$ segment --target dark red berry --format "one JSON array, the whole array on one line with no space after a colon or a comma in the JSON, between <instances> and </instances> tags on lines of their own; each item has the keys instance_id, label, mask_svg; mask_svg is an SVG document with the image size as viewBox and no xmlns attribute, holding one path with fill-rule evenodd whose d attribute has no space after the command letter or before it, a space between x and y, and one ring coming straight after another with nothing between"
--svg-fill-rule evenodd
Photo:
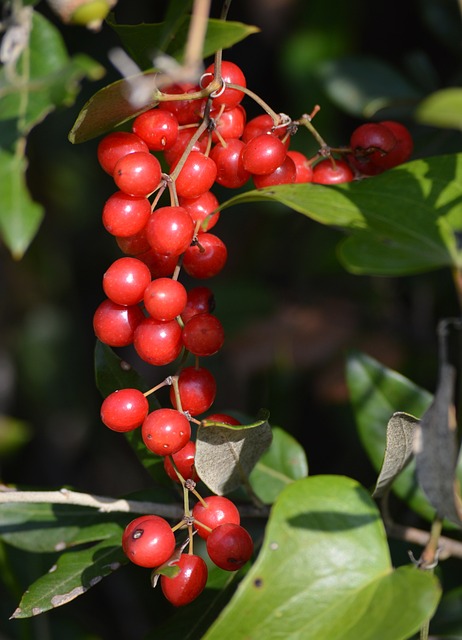
<instances>
[{"instance_id":1,"label":"dark red berry","mask_svg":"<svg viewBox=\"0 0 462 640\"><path fill-rule=\"evenodd\" d=\"M185 324L191 317L200 313L212 313L215 308L215 299L212 290L207 287L200 286L190 289L187 293L187 304L181 315L182 320Z\"/></svg>"},{"instance_id":2,"label":"dark red berry","mask_svg":"<svg viewBox=\"0 0 462 640\"><path fill-rule=\"evenodd\" d=\"M178 380L178 386L182 410L188 412L192 417L203 413L209 409L215 400L217 385L213 375L207 368L191 366L181 370ZM175 408L177 408L175 394L173 386L170 389L170 400Z\"/></svg>"},{"instance_id":3,"label":"dark red berry","mask_svg":"<svg viewBox=\"0 0 462 640\"><path fill-rule=\"evenodd\" d=\"M183 329L182 336L184 347L193 354L199 356L210 356L218 352L224 344L224 330L220 321L213 315L204 313L193 316L185 325Z\"/></svg>"},{"instance_id":4,"label":"dark red berry","mask_svg":"<svg viewBox=\"0 0 462 640\"><path fill-rule=\"evenodd\" d=\"M233 571L240 569L251 558L253 551L253 542L251 537L245 528L237 524L228 523L220 525L213 529L207 539L207 551L211 560L218 566L224 570Z\"/></svg>"},{"instance_id":5,"label":"dark red berry","mask_svg":"<svg viewBox=\"0 0 462 640\"><path fill-rule=\"evenodd\" d=\"M226 246L220 238L213 234L209 233L199 233L197 236L197 243L188 247L183 256L183 266L185 270L191 277L199 279L207 279L216 276L225 266L227 259L227 251Z\"/></svg>"}]
</instances>

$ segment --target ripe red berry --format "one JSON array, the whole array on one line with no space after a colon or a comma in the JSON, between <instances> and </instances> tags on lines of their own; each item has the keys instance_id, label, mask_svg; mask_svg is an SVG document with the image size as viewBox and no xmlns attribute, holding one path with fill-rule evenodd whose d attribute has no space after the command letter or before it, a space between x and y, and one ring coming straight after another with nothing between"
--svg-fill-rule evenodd
<instances>
[{"instance_id":1,"label":"ripe red berry","mask_svg":"<svg viewBox=\"0 0 462 640\"><path fill-rule=\"evenodd\" d=\"M229 110L228 109L219 114L216 120L213 111L210 116L214 119L215 127L212 131L212 140L216 143L224 139L239 139L242 135L244 130L246 118L246 113L244 109L240 104Z\"/></svg>"},{"instance_id":2,"label":"ripe red berry","mask_svg":"<svg viewBox=\"0 0 462 640\"><path fill-rule=\"evenodd\" d=\"M122 347L130 345L133 341L135 331L138 326L144 319L143 313L139 306L123 306L106 299L97 307L93 319L93 326L96 337L102 342L112 347Z\"/></svg>"},{"instance_id":3,"label":"ripe red berry","mask_svg":"<svg viewBox=\"0 0 462 640\"><path fill-rule=\"evenodd\" d=\"M218 526L212 530L207 539L207 551L211 560L218 566L224 570L233 571L240 569L251 558L253 551L253 542L251 537L247 530L238 524L227 523Z\"/></svg>"},{"instance_id":4,"label":"ripe red berry","mask_svg":"<svg viewBox=\"0 0 462 640\"><path fill-rule=\"evenodd\" d=\"M235 138L226 140L226 146L219 144L215 145L210 152L210 156L215 163L217 168L216 182L222 186L228 188L239 188L247 182L251 174L243 166L242 154L245 144L240 140Z\"/></svg>"},{"instance_id":5,"label":"ripe red berry","mask_svg":"<svg viewBox=\"0 0 462 640\"><path fill-rule=\"evenodd\" d=\"M259 175L272 173L282 164L286 156L287 152L286 146L279 138L272 134L262 134L253 138L246 143L242 151L242 162L244 169L252 174Z\"/></svg>"},{"instance_id":6,"label":"ripe red berry","mask_svg":"<svg viewBox=\"0 0 462 640\"><path fill-rule=\"evenodd\" d=\"M408 129L400 123L393 121L383 121L378 123L390 130L395 137L396 143L393 149L387 153L385 157L381 159L381 165L384 169L388 169L403 163L410 159L413 149L413 139Z\"/></svg>"},{"instance_id":7,"label":"ripe red berry","mask_svg":"<svg viewBox=\"0 0 462 640\"><path fill-rule=\"evenodd\" d=\"M118 191L108 198L103 208L102 217L102 221L105 228L110 234L120 237L129 237L142 231L147 222L151 212L151 205L149 201L146 197L139 197L131 196L121 191Z\"/></svg>"},{"instance_id":8,"label":"ripe red berry","mask_svg":"<svg viewBox=\"0 0 462 640\"><path fill-rule=\"evenodd\" d=\"M284 184L290 184L296 182L297 173L294 161L287 155L282 164L269 174L261 175L254 175L253 178L254 184L257 189L272 186Z\"/></svg>"},{"instance_id":9,"label":"ripe red berry","mask_svg":"<svg viewBox=\"0 0 462 640\"><path fill-rule=\"evenodd\" d=\"M353 172L348 164L341 160L335 160L335 164L329 159L327 158L322 160L315 165L313 169L313 177L312 182L314 183L328 185L338 184L352 181L354 176Z\"/></svg>"},{"instance_id":10,"label":"ripe red berry","mask_svg":"<svg viewBox=\"0 0 462 640\"><path fill-rule=\"evenodd\" d=\"M123 550L127 556L134 564L148 568L154 568L167 562L172 555L175 549L175 537L169 524L164 518L154 515L145 515L137 518L130 522L125 529L122 538L122 546Z\"/></svg>"},{"instance_id":11,"label":"ripe red berry","mask_svg":"<svg viewBox=\"0 0 462 640\"><path fill-rule=\"evenodd\" d=\"M195 458L196 446L194 442L190 440L185 446L171 456L175 465L179 472L185 480L191 479L196 483L199 479L199 478L195 470ZM164 458L164 468L168 476L175 482L179 483L180 481L176 473L169 456Z\"/></svg>"},{"instance_id":12,"label":"ripe red berry","mask_svg":"<svg viewBox=\"0 0 462 640\"><path fill-rule=\"evenodd\" d=\"M188 247L183 256L183 268L191 277L199 279L206 279L216 276L224 267L227 260L227 251L226 246L220 238L213 234L209 233L199 233L197 236L197 243Z\"/></svg>"},{"instance_id":13,"label":"ripe red berry","mask_svg":"<svg viewBox=\"0 0 462 640\"><path fill-rule=\"evenodd\" d=\"M148 449L154 453L161 456L172 455L184 447L190 439L191 433L191 428L188 420L185 415L174 409L166 408L162 408L149 413L143 423L141 429L143 441Z\"/></svg>"},{"instance_id":14,"label":"ripe red berry","mask_svg":"<svg viewBox=\"0 0 462 640\"><path fill-rule=\"evenodd\" d=\"M179 356L182 346L182 331L177 321L162 322L150 317L144 317L135 330L133 340L134 347L141 359L155 366L161 366L172 363Z\"/></svg>"},{"instance_id":15,"label":"ripe red berry","mask_svg":"<svg viewBox=\"0 0 462 640\"><path fill-rule=\"evenodd\" d=\"M220 321L214 316L210 314L204 313L193 316L184 326L182 334L183 343L186 349L196 356L210 356L218 352L224 344L224 330Z\"/></svg>"},{"instance_id":16,"label":"ripe red berry","mask_svg":"<svg viewBox=\"0 0 462 640\"><path fill-rule=\"evenodd\" d=\"M187 293L185 287L179 281L168 278L157 278L148 284L144 292L144 301L145 307L150 316L157 320L165 322L172 320L178 316L184 311L187 301Z\"/></svg>"},{"instance_id":17,"label":"ripe red berry","mask_svg":"<svg viewBox=\"0 0 462 640\"><path fill-rule=\"evenodd\" d=\"M181 315L182 320L185 324L191 317L200 313L212 313L215 308L215 299L212 290L207 287L200 286L190 289L187 293L187 304Z\"/></svg>"},{"instance_id":18,"label":"ripe red berry","mask_svg":"<svg viewBox=\"0 0 462 640\"><path fill-rule=\"evenodd\" d=\"M203 499L207 506L206 508L200 501L196 503L192 511L192 515L195 520L194 526L197 530L199 536L204 539L208 538L211 532L201 525L213 530L217 527L226 523L240 524L240 515L238 509L232 501L223 496L210 496Z\"/></svg>"},{"instance_id":19,"label":"ripe red berry","mask_svg":"<svg viewBox=\"0 0 462 640\"><path fill-rule=\"evenodd\" d=\"M113 175L114 180L119 189L125 193L134 196L146 196L152 193L156 189L160 182L161 178L161 167L159 161L153 155L148 152L134 152L123 157L116 163Z\"/></svg>"},{"instance_id":20,"label":"ripe red berry","mask_svg":"<svg viewBox=\"0 0 462 640\"><path fill-rule=\"evenodd\" d=\"M178 136L179 126L177 118L170 112L163 109L151 109L141 114L135 118L132 126L133 132L143 140L151 151L163 151L173 146Z\"/></svg>"},{"instance_id":21,"label":"ripe red berry","mask_svg":"<svg viewBox=\"0 0 462 640\"><path fill-rule=\"evenodd\" d=\"M203 223L201 226L201 231L208 231L217 223L221 212L215 210L219 208L219 202L215 195L210 191L208 191L196 198L179 198L180 205L185 208L190 215L195 225L199 221Z\"/></svg>"},{"instance_id":22,"label":"ripe red berry","mask_svg":"<svg viewBox=\"0 0 462 640\"><path fill-rule=\"evenodd\" d=\"M396 145L396 140L395 136L389 128L377 123L367 123L360 126L354 130L351 136L350 141L354 161L354 166L362 173L366 175L375 175L381 172L385 169L383 162Z\"/></svg>"},{"instance_id":23,"label":"ripe red berry","mask_svg":"<svg viewBox=\"0 0 462 640\"><path fill-rule=\"evenodd\" d=\"M146 228L147 238L153 250L158 254L170 256L178 256L183 253L189 246L193 238L194 230L194 224L192 219L188 212L183 207L177 206L166 206L155 210L149 219Z\"/></svg>"},{"instance_id":24,"label":"ripe red berry","mask_svg":"<svg viewBox=\"0 0 462 640\"><path fill-rule=\"evenodd\" d=\"M271 133L278 137L283 137L287 132L287 127L282 127L274 128L274 122L271 116L265 113L258 116L248 121L245 127L241 138L244 143L248 142L253 138L266 133Z\"/></svg>"},{"instance_id":25,"label":"ripe red berry","mask_svg":"<svg viewBox=\"0 0 462 640\"><path fill-rule=\"evenodd\" d=\"M215 181L217 170L216 166L212 159L198 151L191 151L179 173L175 183L178 196L188 198L195 198L210 190ZM176 168L176 162L171 166L171 172Z\"/></svg>"},{"instance_id":26,"label":"ripe red berry","mask_svg":"<svg viewBox=\"0 0 462 640\"><path fill-rule=\"evenodd\" d=\"M174 563L180 568L179 574L173 577L162 575L160 581L162 591L167 600L173 605L178 607L186 605L195 600L203 591L207 583L208 571L205 561L199 556L192 554L185 554L183 553L178 561Z\"/></svg>"},{"instance_id":27,"label":"ripe red berry","mask_svg":"<svg viewBox=\"0 0 462 640\"><path fill-rule=\"evenodd\" d=\"M296 169L296 183L307 183L312 182L313 174L313 169L307 157L302 153L298 151L292 150L287 151L287 156L291 158L294 162Z\"/></svg>"},{"instance_id":28,"label":"ripe red berry","mask_svg":"<svg viewBox=\"0 0 462 640\"><path fill-rule=\"evenodd\" d=\"M130 431L140 426L146 417L149 409L148 401L142 392L137 389L131 388L117 390L105 398L101 407L101 417L102 421L106 426L115 431L122 432Z\"/></svg>"},{"instance_id":29,"label":"ripe red berry","mask_svg":"<svg viewBox=\"0 0 462 640\"><path fill-rule=\"evenodd\" d=\"M205 418L208 421L210 421L232 425L241 425L242 423L234 417L227 414L216 413L210 415Z\"/></svg>"},{"instance_id":30,"label":"ripe red berry","mask_svg":"<svg viewBox=\"0 0 462 640\"><path fill-rule=\"evenodd\" d=\"M215 400L217 385L214 377L210 371L203 367L190 366L181 370L178 380L178 386L182 410L193 416L203 413L209 409ZM170 389L170 400L175 408L177 408L175 394L173 386Z\"/></svg>"},{"instance_id":31,"label":"ripe red berry","mask_svg":"<svg viewBox=\"0 0 462 640\"><path fill-rule=\"evenodd\" d=\"M97 150L97 157L102 169L112 176L114 172L115 166L119 159L130 153L137 152L148 152L148 148L145 142L133 133L125 132L114 132L107 135L99 142Z\"/></svg>"},{"instance_id":32,"label":"ripe red berry","mask_svg":"<svg viewBox=\"0 0 462 640\"><path fill-rule=\"evenodd\" d=\"M141 259L139 256L144 253L150 250L150 246L146 234L146 225L138 232L130 236L117 236L116 239L117 244L122 252L129 255L137 256ZM143 262L147 263L144 259Z\"/></svg>"},{"instance_id":33,"label":"ripe red berry","mask_svg":"<svg viewBox=\"0 0 462 640\"><path fill-rule=\"evenodd\" d=\"M184 129L180 129L176 142L169 149L165 150L164 155L165 160L169 166L173 166L175 162L179 159L185 150L196 130L195 128L188 128ZM202 153L206 152L208 141L208 134L206 131L194 144L191 151L198 151Z\"/></svg>"},{"instance_id":34,"label":"ripe red berry","mask_svg":"<svg viewBox=\"0 0 462 640\"><path fill-rule=\"evenodd\" d=\"M175 115L180 125L191 124L201 120L205 104L205 99L193 100L189 99L179 100L163 101L159 103L158 109L168 111ZM200 86L190 83L180 83L163 87L163 94L174 94L193 93L200 90Z\"/></svg>"},{"instance_id":35,"label":"ripe red berry","mask_svg":"<svg viewBox=\"0 0 462 640\"><path fill-rule=\"evenodd\" d=\"M162 255L151 249L149 244L149 249L142 253L137 255L138 259L142 260L149 268L153 279L170 276L173 274L178 262L178 256L174 255Z\"/></svg>"},{"instance_id":36,"label":"ripe red berry","mask_svg":"<svg viewBox=\"0 0 462 640\"><path fill-rule=\"evenodd\" d=\"M235 64L229 61L222 61L221 70L221 74L222 80L226 83L236 84L246 88L246 79L241 69ZM222 92L217 92L221 94L213 99L212 105L214 109L223 104L228 109L235 107L242 101L244 94L241 90L227 88ZM202 80L202 86L207 88L214 78L214 65L213 63L206 68Z\"/></svg>"},{"instance_id":37,"label":"ripe red berry","mask_svg":"<svg viewBox=\"0 0 462 640\"><path fill-rule=\"evenodd\" d=\"M122 257L113 262L104 274L103 279L103 288L106 296L114 302L121 305L134 305L143 300L144 291L151 281L151 274L149 269L146 264L137 258L131 257Z\"/></svg>"}]
</instances>

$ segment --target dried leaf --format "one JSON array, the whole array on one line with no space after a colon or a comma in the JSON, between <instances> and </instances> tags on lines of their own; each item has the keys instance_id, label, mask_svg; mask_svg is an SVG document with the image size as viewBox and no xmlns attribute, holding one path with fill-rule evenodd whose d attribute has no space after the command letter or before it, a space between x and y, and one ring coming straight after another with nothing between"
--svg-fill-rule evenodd
<instances>
[{"instance_id":1,"label":"dried leaf","mask_svg":"<svg viewBox=\"0 0 462 640\"><path fill-rule=\"evenodd\" d=\"M202 423L197 432L195 466L201 479L211 491L219 495L225 494L248 482L248 476L261 456L270 446L272 438L271 428L267 420L267 413L264 418L250 425L240 425L236 426L219 423Z\"/></svg>"},{"instance_id":2,"label":"dried leaf","mask_svg":"<svg viewBox=\"0 0 462 640\"><path fill-rule=\"evenodd\" d=\"M416 459L417 480L440 518L446 518L458 524L462 522L461 518L462 508L460 499L455 489L456 483L455 471L457 462L458 448L456 437L456 428L454 402L455 368L451 365L445 362L441 368L440 378L433 402L421 419L420 427L417 431L414 447Z\"/></svg>"},{"instance_id":3,"label":"dried leaf","mask_svg":"<svg viewBox=\"0 0 462 640\"><path fill-rule=\"evenodd\" d=\"M387 491L395 479L411 460L413 453L413 443L416 430L420 422L418 419L404 412L396 412L390 419L387 426L386 443L385 455L373 495L374 498L382 497Z\"/></svg>"}]
</instances>

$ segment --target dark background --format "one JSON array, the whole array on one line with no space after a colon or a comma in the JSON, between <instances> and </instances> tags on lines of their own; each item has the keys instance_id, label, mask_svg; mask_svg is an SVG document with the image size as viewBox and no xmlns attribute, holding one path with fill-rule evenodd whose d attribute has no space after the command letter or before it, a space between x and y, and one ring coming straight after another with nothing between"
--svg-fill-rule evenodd
<instances>
[{"instance_id":1,"label":"dark background","mask_svg":"<svg viewBox=\"0 0 462 640\"><path fill-rule=\"evenodd\" d=\"M219 384L215 410L236 409L254 415L261 406L271 409L271 422L291 432L306 448L311 473L346 474L369 486L376 478L357 437L344 379L344 359L347 349L358 347L433 391L436 379L436 347L435 328L438 318L458 313L449 272L396 279L360 277L347 274L336 258L336 246L342 236L282 207L250 204L224 211L215 232L226 241L230 256L226 269L211 283L217 302L216 312L225 326L227 341L222 353L209 361ZM20 421L21 446L0 449L1 479L6 484L52 488L65 485L100 495L120 496L150 485L123 438L102 427L99 418L100 397L94 385L92 314L102 298L101 275L120 252L101 224L101 207L115 188L96 162L96 141L72 147L66 137L83 103L99 88L120 77L107 60L107 50L119 44L116 35L106 26L96 35L79 28L60 26L70 53L87 52L108 69L101 83L85 83L74 107L54 113L31 133L28 145L30 190L46 209L46 216L37 236L23 260L14 262L5 248L0 248L0 412ZM438 12L449 11L455 30L460 21L456 0L425 0L327 3L323 0L234 0L228 18L260 26L261 31L223 54L243 68L249 86L275 109L297 117L318 103L322 108L315 122L324 138L336 147L347 143L352 129L361 122L331 104L316 73L322 61L352 53L381 58L412 78L419 60L429 65L430 72L423 76L430 89L456 84L460 76L460 59L453 46L454 33L438 28ZM17 584L7 589L0 586L0 640L22 638L139 638L156 623L155 596L131 566L123 569L74 603L34 621L4 622L18 603L17 594L53 563L49 559L9 551L8 561L16 571ZM460 149L460 136L418 127L408 120L416 142L415 157ZM120 0L114 13L119 23L161 22L165 3ZM307 133L299 132L292 146L313 154L317 149ZM142 365L143 372L154 384L163 377ZM36 7L58 24L43 1ZM250 117L259 113L251 103L245 103ZM216 193L223 200L231 195L223 190ZM129 351L125 357L138 365ZM219 3L214 3L214 15L218 15Z\"/></svg>"}]
</instances>

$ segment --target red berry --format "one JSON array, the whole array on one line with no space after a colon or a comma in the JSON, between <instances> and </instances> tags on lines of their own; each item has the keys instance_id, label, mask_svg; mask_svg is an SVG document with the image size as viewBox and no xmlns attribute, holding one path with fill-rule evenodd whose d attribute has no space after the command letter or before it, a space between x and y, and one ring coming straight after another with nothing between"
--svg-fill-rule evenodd
<instances>
[{"instance_id":1,"label":"red berry","mask_svg":"<svg viewBox=\"0 0 462 640\"><path fill-rule=\"evenodd\" d=\"M178 262L178 256L174 255L161 255L150 248L146 251L136 256L141 260L150 268L152 278L155 279L161 277L167 277L173 274Z\"/></svg>"},{"instance_id":2,"label":"red berry","mask_svg":"<svg viewBox=\"0 0 462 640\"><path fill-rule=\"evenodd\" d=\"M141 259L140 255L150 250L150 246L146 234L146 226L140 231L130 236L115 237L117 244L122 252L129 255L137 256ZM143 262L147 263L144 259Z\"/></svg>"},{"instance_id":3,"label":"red berry","mask_svg":"<svg viewBox=\"0 0 462 640\"><path fill-rule=\"evenodd\" d=\"M161 456L172 455L184 447L190 439L191 433L191 428L188 420L185 415L174 409L166 408L162 408L154 411L148 414L141 427L143 440L147 448L154 453Z\"/></svg>"},{"instance_id":4,"label":"red berry","mask_svg":"<svg viewBox=\"0 0 462 640\"><path fill-rule=\"evenodd\" d=\"M338 184L352 181L354 176L350 166L345 162L341 160L335 160L335 165L329 158L322 160L315 165L313 169L313 177L312 182L314 183L327 185Z\"/></svg>"},{"instance_id":5,"label":"red berry","mask_svg":"<svg viewBox=\"0 0 462 640\"><path fill-rule=\"evenodd\" d=\"M388 169L405 162L411 157L413 149L413 139L408 129L400 123L393 121L384 121L379 123L380 124L390 130L395 137L396 143L393 149L387 153L385 157L382 158L381 163L382 167Z\"/></svg>"},{"instance_id":6,"label":"red berry","mask_svg":"<svg viewBox=\"0 0 462 640\"><path fill-rule=\"evenodd\" d=\"M271 133L278 137L283 137L287 132L287 127L282 127L274 128L274 120L267 114L262 114L250 120L249 120L245 126L244 131L241 137L243 142L246 143L258 136L267 133Z\"/></svg>"},{"instance_id":7,"label":"red berry","mask_svg":"<svg viewBox=\"0 0 462 640\"><path fill-rule=\"evenodd\" d=\"M205 561L199 556L191 554L182 554L177 562L173 563L180 568L180 572L175 577L170 577L162 575L160 581L162 591L167 600L173 605L178 607L186 605L195 600L202 592L206 586L208 575L208 570Z\"/></svg>"},{"instance_id":8,"label":"red berry","mask_svg":"<svg viewBox=\"0 0 462 640\"><path fill-rule=\"evenodd\" d=\"M209 409L215 400L217 385L214 377L210 371L203 367L190 366L181 370L178 380L178 386L182 410L193 416L203 413ZM175 394L173 386L170 389L170 400L175 408L177 408Z\"/></svg>"},{"instance_id":9,"label":"red berry","mask_svg":"<svg viewBox=\"0 0 462 640\"><path fill-rule=\"evenodd\" d=\"M183 343L186 349L196 356L210 356L218 352L224 344L224 330L220 321L214 316L210 314L204 313L192 317L184 326L182 334Z\"/></svg>"},{"instance_id":10,"label":"red berry","mask_svg":"<svg viewBox=\"0 0 462 640\"><path fill-rule=\"evenodd\" d=\"M207 539L207 551L211 560L218 566L224 570L233 571L240 569L251 558L253 551L253 542L251 537L245 528L237 524L228 523L220 525L213 529Z\"/></svg>"},{"instance_id":11,"label":"red berry","mask_svg":"<svg viewBox=\"0 0 462 640\"><path fill-rule=\"evenodd\" d=\"M240 515L238 510L234 503L226 497L220 496L210 496L203 499L207 506L206 508L200 501L196 503L192 511L192 515L195 520L195 527L200 537L204 539L208 538L211 532L200 525L204 525L212 530L225 523L240 524Z\"/></svg>"},{"instance_id":12,"label":"red berry","mask_svg":"<svg viewBox=\"0 0 462 640\"><path fill-rule=\"evenodd\" d=\"M185 446L171 456L179 472L185 480L191 479L196 483L199 479L199 478L195 470L195 458L196 446L194 442L190 440ZM169 456L164 457L164 468L168 476L175 482L179 483L180 481L176 473Z\"/></svg>"},{"instance_id":13,"label":"red berry","mask_svg":"<svg viewBox=\"0 0 462 640\"><path fill-rule=\"evenodd\" d=\"M246 79L241 69L235 64L229 61L222 61L221 70L221 74L222 80L226 83L236 84L246 88ZM218 91L219 95L213 99L212 105L214 109L223 104L228 109L235 107L241 102L244 96L243 92L236 89L226 88L223 92ZM214 65L213 63L206 68L202 80L202 86L206 87L214 80Z\"/></svg>"},{"instance_id":14,"label":"red berry","mask_svg":"<svg viewBox=\"0 0 462 640\"><path fill-rule=\"evenodd\" d=\"M106 296L114 302L121 305L134 305L143 300L144 291L151 281L151 274L149 268L141 260L131 257L122 257L113 262L104 274L103 279L103 288Z\"/></svg>"},{"instance_id":15,"label":"red berry","mask_svg":"<svg viewBox=\"0 0 462 640\"><path fill-rule=\"evenodd\" d=\"M225 414L220 413L216 413L210 415L205 418L208 421L227 424L236 426L242 424L241 422L232 416Z\"/></svg>"},{"instance_id":16,"label":"red berry","mask_svg":"<svg viewBox=\"0 0 462 640\"><path fill-rule=\"evenodd\" d=\"M297 170L294 161L289 157L287 155L282 164L272 172L264 175L254 175L253 178L254 184L257 189L277 185L295 183L297 176Z\"/></svg>"},{"instance_id":17,"label":"red berry","mask_svg":"<svg viewBox=\"0 0 462 640\"><path fill-rule=\"evenodd\" d=\"M134 196L146 196L153 192L159 184L161 179L161 167L159 161L153 155L148 152L135 152L122 157L116 164L113 175L114 180L119 189L125 193Z\"/></svg>"},{"instance_id":18,"label":"red berry","mask_svg":"<svg viewBox=\"0 0 462 640\"><path fill-rule=\"evenodd\" d=\"M179 100L163 101L159 103L158 109L168 111L175 115L180 125L191 124L201 120L205 104L205 99L194 100L186 99L184 100ZM163 94L174 94L193 93L200 90L200 86L190 83L182 83L167 86L163 88Z\"/></svg>"},{"instance_id":19,"label":"red berry","mask_svg":"<svg viewBox=\"0 0 462 640\"><path fill-rule=\"evenodd\" d=\"M177 206L166 206L155 210L149 219L146 228L147 238L153 250L159 254L169 256L178 256L186 251L191 243L194 233L194 224L192 219L188 212L183 207Z\"/></svg>"},{"instance_id":20,"label":"red berry","mask_svg":"<svg viewBox=\"0 0 462 640\"><path fill-rule=\"evenodd\" d=\"M218 221L220 214L217 210L219 206L218 198L210 191L208 191L196 198L179 198L180 205L185 208L190 215L195 225L198 221L202 222L201 229L203 231L209 231Z\"/></svg>"},{"instance_id":21,"label":"red berry","mask_svg":"<svg viewBox=\"0 0 462 640\"><path fill-rule=\"evenodd\" d=\"M396 144L396 139L392 131L385 126L377 123L367 123L360 126L353 131L350 140L350 145L352 150L354 166L362 173L366 175L375 175L381 172L385 169L383 163L388 154L393 151Z\"/></svg>"},{"instance_id":22,"label":"red berry","mask_svg":"<svg viewBox=\"0 0 462 640\"><path fill-rule=\"evenodd\" d=\"M146 417L149 409L148 401L142 392L133 388L126 388L114 392L105 398L101 407L101 417L102 421L106 426L115 431L122 432L130 431L140 426Z\"/></svg>"},{"instance_id":23,"label":"red berry","mask_svg":"<svg viewBox=\"0 0 462 640\"><path fill-rule=\"evenodd\" d=\"M184 311L187 301L187 293L185 288L179 281L168 278L159 278L152 281L146 288L144 294L144 302L147 312L155 319L163 322L172 320L178 316Z\"/></svg>"},{"instance_id":24,"label":"red berry","mask_svg":"<svg viewBox=\"0 0 462 640\"><path fill-rule=\"evenodd\" d=\"M97 157L102 169L112 176L114 172L115 166L119 159L130 153L137 152L148 152L148 147L139 137L132 133L126 132L114 132L107 135L99 142L97 150Z\"/></svg>"},{"instance_id":25,"label":"red berry","mask_svg":"<svg viewBox=\"0 0 462 640\"><path fill-rule=\"evenodd\" d=\"M215 308L215 301L213 292L207 287L200 286L190 289L187 293L187 304L181 315L182 320L185 324L191 317L200 313L212 313Z\"/></svg>"},{"instance_id":26,"label":"red berry","mask_svg":"<svg viewBox=\"0 0 462 640\"><path fill-rule=\"evenodd\" d=\"M214 183L217 173L217 169L215 164L211 158L198 151L191 151L179 173L175 183L178 196L188 198L193 198L198 197L210 189ZM175 169L176 163L171 166L172 171Z\"/></svg>"},{"instance_id":27,"label":"red berry","mask_svg":"<svg viewBox=\"0 0 462 640\"><path fill-rule=\"evenodd\" d=\"M228 188L239 188L247 182L251 174L243 166L242 154L245 144L240 140L234 138L226 140L226 147L218 143L211 151L210 156L215 163L217 168L216 182L222 186Z\"/></svg>"},{"instance_id":28,"label":"red berry","mask_svg":"<svg viewBox=\"0 0 462 640\"><path fill-rule=\"evenodd\" d=\"M134 121L132 126L133 132L143 140L151 151L163 151L173 146L178 136L179 126L177 118L170 111L156 109L152 109L139 115Z\"/></svg>"},{"instance_id":29,"label":"red berry","mask_svg":"<svg viewBox=\"0 0 462 640\"><path fill-rule=\"evenodd\" d=\"M257 175L268 174L276 170L283 162L286 156L287 152L286 146L279 138L272 134L262 134L250 140L244 147L242 151L242 163L245 170Z\"/></svg>"},{"instance_id":30,"label":"red berry","mask_svg":"<svg viewBox=\"0 0 462 640\"><path fill-rule=\"evenodd\" d=\"M133 341L134 337L134 333L139 324L144 320L144 316L139 306L123 306L106 299L97 307L93 319L93 326L96 337L102 342L112 347L122 347L130 345Z\"/></svg>"},{"instance_id":31,"label":"red berry","mask_svg":"<svg viewBox=\"0 0 462 640\"><path fill-rule=\"evenodd\" d=\"M119 190L111 196L106 202L103 208L102 217L102 221L105 228L110 234L120 237L129 237L141 232L145 226L151 213L151 205L149 201L146 197L139 197L131 196Z\"/></svg>"},{"instance_id":32,"label":"red berry","mask_svg":"<svg viewBox=\"0 0 462 640\"><path fill-rule=\"evenodd\" d=\"M122 538L122 546L123 550L127 556L134 564L148 568L154 568L167 562L172 555L175 549L175 537L169 524L164 518L154 515L145 515L137 518L130 522L125 529Z\"/></svg>"},{"instance_id":33,"label":"red berry","mask_svg":"<svg viewBox=\"0 0 462 640\"><path fill-rule=\"evenodd\" d=\"M212 140L216 143L224 139L237 139L241 137L244 130L246 118L246 113L244 109L241 105L238 105L231 109L223 111L215 120L215 127L212 131ZM214 119L214 114L212 111L211 115Z\"/></svg>"},{"instance_id":34,"label":"red berry","mask_svg":"<svg viewBox=\"0 0 462 640\"><path fill-rule=\"evenodd\" d=\"M155 366L161 366L172 363L179 356L182 346L182 331L177 321L162 322L150 317L144 317L135 330L133 340L134 347L141 359Z\"/></svg>"},{"instance_id":35,"label":"red berry","mask_svg":"<svg viewBox=\"0 0 462 640\"><path fill-rule=\"evenodd\" d=\"M313 169L310 162L306 156L302 152L289 150L286 155L291 158L295 164L296 170L296 183L307 183L312 182L313 174Z\"/></svg>"},{"instance_id":36,"label":"red berry","mask_svg":"<svg viewBox=\"0 0 462 640\"><path fill-rule=\"evenodd\" d=\"M199 233L197 236L197 243L188 247L183 256L183 266L185 270L191 277L199 279L205 279L213 277L219 273L225 266L227 259L227 252L226 245L216 235L208 233Z\"/></svg>"},{"instance_id":37,"label":"red berry","mask_svg":"<svg viewBox=\"0 0 462 640\"><path fill-rule=\"evenodd\" d=\"M168 165L171 166L180 158L195 133L195 128L188 128L186 129L180 129L176 142L172 147L164 152L164 157ZM208 143L208 133L206 132L196 141L191 150L192 151L198 151L203 153L206 151Z\"/></svg>"}]
</instances>

